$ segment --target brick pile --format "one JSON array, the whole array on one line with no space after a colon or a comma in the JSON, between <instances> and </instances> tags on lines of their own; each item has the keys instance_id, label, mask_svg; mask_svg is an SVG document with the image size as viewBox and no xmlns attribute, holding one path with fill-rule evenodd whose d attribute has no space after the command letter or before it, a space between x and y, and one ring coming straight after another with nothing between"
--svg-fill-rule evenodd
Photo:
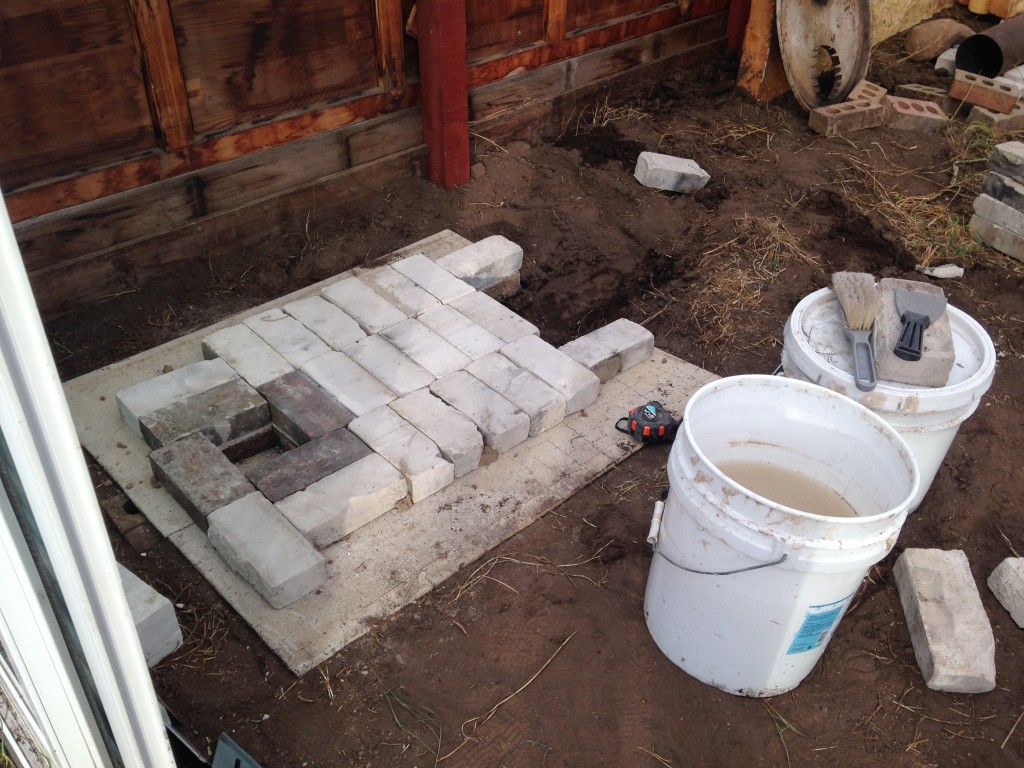
<instances>
[{"instance_id":1,"label":"brick pile","mask_svg":"<svg viewBox=\"0 0 1024 768\"><path fill-rule=\"evenodd\" d=\"M996 145L988 163L989 171L984 180L981 195L974 201L974 214L970 221L970 229L989 246L1015 259L1024 261L1024 142L1012 141Z\"/></svg>"}]
</instances>

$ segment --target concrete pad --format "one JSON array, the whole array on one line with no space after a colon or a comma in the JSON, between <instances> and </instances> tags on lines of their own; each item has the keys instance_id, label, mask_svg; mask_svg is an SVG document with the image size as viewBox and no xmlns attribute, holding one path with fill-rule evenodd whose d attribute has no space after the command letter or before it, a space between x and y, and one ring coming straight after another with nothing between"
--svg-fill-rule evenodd
<instances>
[{"instance_id":1,"label":"concrete pad","mask_svg":"<svg viewBox=\"0 0 1024 768\"><path fill-rule=\"evenodd\" d=\"M424 388L390 403L392 409L437 444L442 456L454 465L454 477L459 478L476 468L479 464L483 447L483 438L473 422L464 414L448 405Z\"/></svg>"},{"instance_id":2,"label":"concrete pad","mask_svg":"<svg viewBox=\"0 0 1024 768\"><path fill-rule=\"evenodd\" d=\"M285 304L283 310L299 321L327 343L333 350L339 350L367 335L357 322L336 305L319 296L313 296Z\"/></svg>"},{"instance_id":3,"label":"concrete pad","mask_svg":"<svg viewBox=\"0 0 1024 768\"><path fill-rule=\"evenodd\" d=\"M219 357L229 364L243 378L253 387L258 387L291 371L295 368L249 328L243 325L236 325L218 331L203 339L202 344L204 355L208 358Z\"/></svg>"},{"instance_id":4,"label":"concrete pad","mask_svg":"<svg viewBox=\"0 0 1024 768\"><path fill-rule=\"evenodd\" d=\"M358 278L350 277L333 284L322 291L322 297L333 303L354 319L367 334L372 334L403 320L407 319L407 315Z\"/></svg>"},{"instance_id":5,"label":"concrete pad","mask_svg":"<svg viewBox=\"0 0 1024 768\"><path fill-rule=\"evenodd\" d=\"M415 317L423 312L440 305L439 300L407 277L389 266L385 266L361 273L359 278L388 301L409 317Z\"/></svg>"},{"instance_id":6,"label":"concrete pad","mask_svg":"<svg viewBox=\"0 0 1024 768\"><path fill-rule=\"evenodd\" d=\"M414 254L391 264L392 268L405 276L432 295L443 304L447 304L453 300L473 292L475 289L470 285L422 254Z\"/></svg>"},{"instance_id":7,"label":"concrete pad","mask_svg":"<svg viewBox=\"0 0 1024 768\"><path fill-rule=\"evenodd\" d=\"M298 368L309 360L332 350L325 342L298 320L279 309L270 309L245 319L244 324L251 329L292 365Z\"/></svg>"},{"instance_id":8,"label":"concrete pad","mask_svg":"<svg viewBox=\"0 0 1024 768\"><path fill-rule=\"evenodd\" d=\"M987 580L987 584L1000 603L1010 614L1015 623L1020 627L1024 629L1024 557L1005 558L993 571Z\"/></svg>"},{"instance_id":9,"label":"concrete pad","mask_svg":"<svg viewBox=\"0 0 1024 768\"><path fill-rule=\"evenodd\" d=\"M391 391L400 396L405 395L429 385L435 379L433 375L380 335L373 335L360 340L345 348L344 353L371 374Z\"/></svg>"},{"instance_id":10,"label":"concrete pad","mask_svg":"<svg viewBox=\"0 0 1024 768\"><path fill-rule=\"evenodd\" d=\"M169 599L158 592L122 565L118 564L121 581L146 662L149 667L154 666L182 646L183 638L173 606Z\"/></svg>"},{"instance_id":11,"label":"concrete pad","mask_svg":"<svg viewBox=\"0 0 1024 768\"><path fill-rule=\"evenodd\" d=\"M522 247L500 235L495 235L479 241L438 259L438 264L477 290L486 290L519 272L522 266L523 252Z\"/></svg>"},{"instance_id":12,"label":"concrete pad","mask_svg":"<svg viewBox=\"0 0 1024 768\"><path fill-rule=\"evenodd\" d=\"M533 437L561 422L566 414L565 398L556 390L525 369L518 366L499 353L493 353L471 363L466 369L471 374L527 414L530 419L529 437Z\"/></svg>"},{"instance_id":13,"label":"concrete pad","mask_svg":"<svg viewBox=\"0 0 1024 768\"><path fill-rule=\"evenodd\" d=\"M266 401L259 393L243 380L237 378L204 392L176 402L141 417L139 422L143 438L151 448L160 448L192 433L201 432L216 445L231 442L265 426L270 423L270 411Z\"/></svg>"},{"instance_id":14,"label":"concrete pad","mask_svg":"<svg viewBox=\"0 0 1024 768\"><path fill-rule=\"evenodd\" d=\"M457 310L498 338L507 343L526 335L539 335L539 329L497 301L483 293L475 292L451 302L450 306Z\"/></svg>"},{"instance_id":15,"label":"concrete pad","mask_svg":"<svg viewBox=\"0 0 1024 768\"><path fill-rule=\"evenodd\" d=\"M566 413L575 413L588 406L597 398L601 382L598 377L570 357L536 336L525 336L503 347L501 353L519 366L525 368L559 392L566 399Z\"/></svg>"},{"instance_id":16,"label":"concrete pad","mask_svg":"<svg viewBox=\"0 0 1024 768\"><path fill-rule=\"evenodd\" d=\"M419 315L418 321L436 333L472 359L477 359L491 353L499 351L505 342L451 306L442 306Z\"/></svg>"},{"instance_id":17,"label":"concrete pad","mask_svg":"<svg viewBox=\"0 0 1024 768\"><path fill-rule=\"evenodd\" d=\"M386 386L342 352L332 352L310 361L303 367L303 372L335 399L353 413L359 415L389 402L395 398L395 394Z\"/></svg>"},{"instance_id":18,"label":"concrete pad","mask_svg":"<svg viewBox=\"0 0 1024 768\"><path fill-rule=\"evenodd\" d=\"M529 437L531 417L466 371L458 371L431 384L431 392L449 405L460 411L473 421L483 436L485 443L496 452L503 454Z\"/></svg>"},{"instance_id":19,"label":"concrete pad","mask_svg":"<svg viewBox=\"0 0 1024 768\"><path fill-rule=\"evenodd\" d=\"M438 334L417 320L409 319L384 330L380 334L415 362L435 377L441 377L462 369L471 362L469 357Z\"/></svg>"}]
</instances>

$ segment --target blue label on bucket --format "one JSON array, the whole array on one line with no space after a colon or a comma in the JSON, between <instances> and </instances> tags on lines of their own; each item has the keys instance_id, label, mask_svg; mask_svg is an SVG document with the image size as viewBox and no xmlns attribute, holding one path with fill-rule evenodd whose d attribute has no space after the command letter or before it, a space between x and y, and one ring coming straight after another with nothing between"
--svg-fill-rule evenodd
<instances>
[{"instance_id":1,"label":"blue label on bucket","mask_svg":"<svg viewBox=\"0 0 1024 768\"><path fill-rule=\"evenodd\" d=\"M848 597L834 603L812 606L808 609L801 626L787 651L787 655L793 655L813 650L821 646L828 638L832 630L842 614L849 599Z\"/></svg>"}]
</instances>

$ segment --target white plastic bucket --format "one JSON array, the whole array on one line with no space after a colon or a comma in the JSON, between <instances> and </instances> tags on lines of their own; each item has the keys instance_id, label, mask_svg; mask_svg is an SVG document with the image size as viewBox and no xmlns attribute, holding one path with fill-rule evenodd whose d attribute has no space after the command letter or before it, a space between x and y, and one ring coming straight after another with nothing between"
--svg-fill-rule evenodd
<instances>
[{"instance_id":1,"label":"white plastic bucket","mask_svg":"<svg viewBox=\"0 0 1024 768\"><path fill-rule=\"evenodd\" d=\"M879 417L853 401L821 387L778 376L736 376L707 384L689 398L668 464L670 486L660 526L652 525L653 558L645 596L645 615L653 639L670 660L696 678L733 694L768 697L793 689L811 671L869 569L892 549L918 487L919 474L912 452L896 431ZM739 485L719 469L720 464L737 461L760 463L812 477L832 489L854 508L855 517L828 517L783 506Z\"/></svg>"},{"instance_id":2,"label":"white plastic bucket","mask_svg":"<svg viewBox=\"0 0 1024 768\"><path fill-rule=\"evenodd\" d=\"M883 381L871 392L862 392L855 386L848 338L843 314L833 291L825 287L807 296L796 306L785 327L782 366L784 376L815 383L854 399L881 416L903 436L915 454L921 471L921 486L909 509L915 510L929 489L960 426L974 412L993 381L996 357L994 346L986 331L970 316L952 306L947 306L954 346L955 362L945 387L933 388Z\"/></svg>"}]
</instances>

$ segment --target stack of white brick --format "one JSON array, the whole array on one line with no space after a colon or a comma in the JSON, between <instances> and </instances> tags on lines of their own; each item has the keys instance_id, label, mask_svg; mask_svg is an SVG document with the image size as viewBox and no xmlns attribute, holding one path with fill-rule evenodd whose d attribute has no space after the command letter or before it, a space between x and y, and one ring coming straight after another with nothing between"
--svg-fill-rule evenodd
<instances>
[{"instance_id":1,"label":"stack of white brick","mask_svg":"<svg viewBox=\"0 0 1024 768\"><path fill-rule=\"evenodd\" d=\"M986 244L1015 259L1024 261L1024 144L1018 140L996 145L989 161L989 171L984 181L981 194L974 203L975 215L971 218L970 227Z\"/></svg>"}]
</instances>

